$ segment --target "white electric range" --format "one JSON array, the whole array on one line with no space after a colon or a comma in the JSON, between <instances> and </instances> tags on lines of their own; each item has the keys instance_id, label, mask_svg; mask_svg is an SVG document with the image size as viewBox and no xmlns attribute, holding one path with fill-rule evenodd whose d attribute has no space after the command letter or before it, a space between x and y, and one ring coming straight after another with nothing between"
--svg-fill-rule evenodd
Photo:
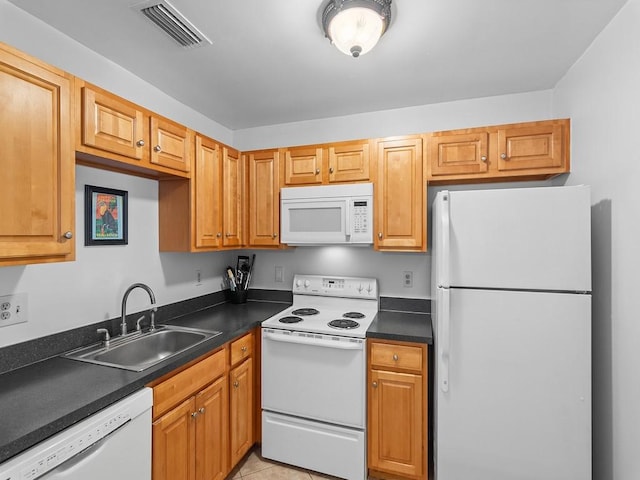
<instances>
[{"instance_id":1,"label":"white electric range","mask_svg":"<svg viewBox=\"0 0 640 480\"><path fill-rule=\"evenodd\" d=\"M350 480L366 480L366 332L378 312L378 288L376 279L368 278L304 275L295 275L293 286L293 306L262 322L262 455L267 458Z\"/></svg>"}]
</instances>

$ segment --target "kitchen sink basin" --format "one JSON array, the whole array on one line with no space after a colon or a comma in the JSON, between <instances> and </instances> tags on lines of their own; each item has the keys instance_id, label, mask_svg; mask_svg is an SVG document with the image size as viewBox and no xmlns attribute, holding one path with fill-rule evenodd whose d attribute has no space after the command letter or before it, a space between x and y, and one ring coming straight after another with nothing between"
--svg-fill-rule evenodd
<instances>
[{"instance_id":1,"label":"kitchen sink basin","mask_svg":"<svg viewBox=\"0 0 640 480\"><path fill-rule=\"evenodd\" d=\"M220 332L172 326L161 326L155 330L144 333L137 332L123 337L119 337L111 340L108 346L103 342L78 349L67 353L62 356L70 359L135 371L141 371L169 358L185 351L203 342L220 334Z\"/></svg>"}]
</instances>

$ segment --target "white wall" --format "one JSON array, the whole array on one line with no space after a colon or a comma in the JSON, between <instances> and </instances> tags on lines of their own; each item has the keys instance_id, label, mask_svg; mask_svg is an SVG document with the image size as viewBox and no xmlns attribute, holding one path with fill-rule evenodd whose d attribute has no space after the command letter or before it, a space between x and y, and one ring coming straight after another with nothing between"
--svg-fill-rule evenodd
<instances>
[{"instance_id":1,"label":"white wall","mask_svg":"<svg viewBox=\"0 0 640 480\"><path fill-rule=\"evenodd\" d=\"M572 117L572 173L568 180L573 184L584 183L592 185L593 301L594 480L637 480L640 476L640 379L637 372L640 362L640 302L638 274L640 270L640 151L638 142L640 125L640 0L630 0L559 83L554 92L554 115Z\"/></svg>"},{"instance_id":2,"label":"white wall","mask_svg":"<svg viewBox=\"0 0 640 480\"><path fill-rule=\"evenodd\" d=\"M569 180L573 183L587 183L592 185L593 251L593 302L594 480L637 480L640 476L640 457L637 452L640 441L640 380L638 376L640 361L640 302L638 274L640 267L639 239L640 235L640 154L638 143L640 128L640 44L638 33L640 22L640 0L630 0L557 86L554 93L554 112L558 115L571 116L573 124L572 139L573 172Z\"/></svg>"}]
</instances>

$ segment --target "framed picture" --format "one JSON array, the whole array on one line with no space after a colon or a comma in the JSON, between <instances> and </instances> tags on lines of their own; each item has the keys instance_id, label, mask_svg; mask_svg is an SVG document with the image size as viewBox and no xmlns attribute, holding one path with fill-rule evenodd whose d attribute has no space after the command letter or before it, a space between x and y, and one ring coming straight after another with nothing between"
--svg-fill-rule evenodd
<instances>
[{"instance_id":1,"label":"framed picture","mask_svg":"<svg viewBox=\"0 0 640 480\"><path fill-rule=\"evenodd\" d=\"M128 244L127 233L127 197L128 193L124 191L89 185L85 185L85 246L102 245L124 245Z\"/></svg>"}]
</instances>

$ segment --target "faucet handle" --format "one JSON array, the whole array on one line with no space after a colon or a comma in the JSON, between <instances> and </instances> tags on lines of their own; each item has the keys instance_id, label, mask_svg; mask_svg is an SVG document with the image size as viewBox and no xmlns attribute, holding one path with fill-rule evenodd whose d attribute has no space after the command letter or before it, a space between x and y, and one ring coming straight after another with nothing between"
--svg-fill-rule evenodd
<instances>
[{"instance_id":1,"label":"faucet handle","mask_svg":"<svg viewBox=\"0 0 640 480\"><path fill-rule=\"evenodd\" d=\"M141 323L145 318L145 316L144 315L137 319L136 324L136 331L141 331Z\"/></svg>"},{"instance_id":2,"label":"faucet handle","mask_svg":"<svg viewBox=\"0 0 640 480\"><path fill-rule=\"evenodd\" d=\"M110 340L110 336L109 331L105 328L99 328L96 330L98 334L104 334L104 342L105 346L109 346Z\"/></svg>"}]
</instances>

